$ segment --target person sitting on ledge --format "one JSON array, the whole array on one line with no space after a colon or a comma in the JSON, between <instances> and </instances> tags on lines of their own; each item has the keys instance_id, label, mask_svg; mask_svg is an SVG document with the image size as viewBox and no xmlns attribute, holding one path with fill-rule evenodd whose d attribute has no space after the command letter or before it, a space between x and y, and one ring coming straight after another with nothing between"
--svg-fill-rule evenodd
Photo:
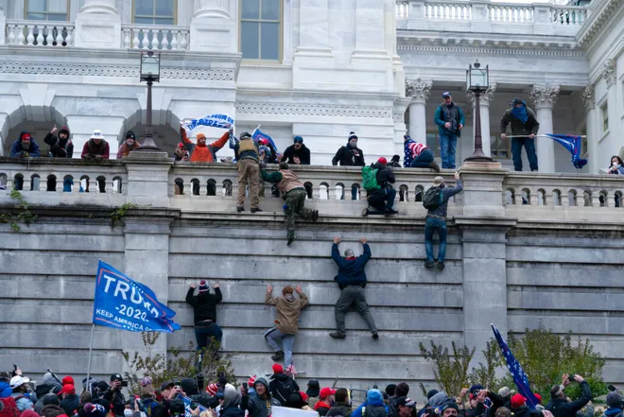
<instances>
[{"instance_id":1,"label":"person sitting on ledge","mask_svg":"<svg viewBox=\"0 0 624 417\"><path fill-rule=\"evenodd\" d=\"M26 158L31 157L40 157L40 153L39 146L31 136L29 132L22 131L19 137L13 144L11 148L10 155L12 157Z\"/></svg>"},{"instance_id":2,"label":"person sitting on ledge","mask_svg":"<svg viewBox=\"0 0 624 417\"><path fill-rule=\"evenodd\" d=\"M101 161L105 159L109 159L110 150L109 145L105 140L104 136L101 130L95 130L91 136L90 140L85 143L81 156L82 159L87 159L92 160Z\"/></svg>"},{"instance_id":3,"label":"person sitting on ledge","mask_svg":"<svg viewBox=\"0 0 624 417\"><path fill-rule=\"evenodd\" d=\"M132 130L128 130L126 134L124 143L119 147L117 154L117 159L121 159L129 155L129 153L137 149L141 146L136 140L135 134Z\"/></svg>"},{"instance_id":4,"label":"person sitting on ledge","mask_svg":"<svg viewBox=\"0 0 624 417\"><path fill-rule=\"evenodd\" d=\"M440 171L440 168L434 160L434 156L431 150L426 146L413 140L409 135L404 135L404 166L406 167L431 168L438 172Z\"/></svg>"}]
</instances>

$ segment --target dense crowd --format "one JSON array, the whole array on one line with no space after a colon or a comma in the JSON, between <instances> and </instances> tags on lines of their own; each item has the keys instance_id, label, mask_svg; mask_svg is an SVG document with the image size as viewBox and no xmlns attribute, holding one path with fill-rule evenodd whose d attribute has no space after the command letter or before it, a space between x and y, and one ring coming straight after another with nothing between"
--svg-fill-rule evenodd
<instances>
[{"instance_id":1,"label":"dense crowd","mask_svg":"<svg viewBox=\"0 0 624 417\"><path fill-rule=\"evenodd\" d=\"M128 384L121 374L113 374L108 381L83 379L80 393L70 375L60 379L48 369L41 383L34 383L17 368L11 374L0 372L0 417L175 417L189 414L202 417L270 417L275 406L310 411L310 415L341 417L576 417L594 417L594 407L590 403L592 396L589 385L580 375L564 376L561 384L552 386L549 400L544 406L540 396L536 393L537 405L529 409L526 398L504 386L496 393L477 384L450 395L437 389L429 391L424 405L418 406L416 401L410 398L410 386L406 383L388 384L382 392L376 386L367 391L365 400L360 404L353 403L351 390L345 388L321 387L318 380L309 380L305 391L301 390L292 373L276 363L272 369L273 373L265 376L254 376L237 388L221 374L218 381L205 381L202 374L173 381L166 381L157 387L153 386L151 378L145 377L140 382L138 392L126 394ZM616 389L607 395L604 417L622 417L622 396ZM575 402L567 398L565 389L572 383L579 383L581 390L580 397Z\"/></svg>"}]
</instances>

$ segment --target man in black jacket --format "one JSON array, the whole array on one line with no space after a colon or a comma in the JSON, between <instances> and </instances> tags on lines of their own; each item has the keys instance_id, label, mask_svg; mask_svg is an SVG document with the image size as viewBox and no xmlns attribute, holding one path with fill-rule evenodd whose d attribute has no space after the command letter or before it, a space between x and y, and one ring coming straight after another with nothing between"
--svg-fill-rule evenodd
<instances>
[{"instance_id":1,"label":"man in black jacket","mask_svg":"<svg viewBox=\"0 0 624 417\"><path fill-rule=\"evenodd\" d=\"M192 306L194 311L194 316L195 332L197 344L197 350L201 351L198 360L199 365L203 358L203 352L207 349L214 348L212 355L216 354L217 347L210 342L213 337L217 343L220 343L222 338L222 332L217 323L217 316L216 305L222 301L222 295L218 283L213 284L214 294L210 293L209 286L205 280L201 280L197 296L193 295L194 291L197 286L195 283L191 284L186 296L186 302Z\"/></svg>"},{"instance_id":2,"label":"man in black jacket","mask_svg":"<svg viewBox=\"0 0 624 417\"><path fill-rule=\"evenodd\" d=\"M284 153L282 157L280 162L288 162L289 164L304 165L310 165L310 151L303 143L303 138L300 136L293 136L294 144L287 148Z\"/></svg>"},{"instance_id":3,"label":"man in black jacket","mask_svg":"<svg viewBox=\"0 0 624 417\"><path fill-rule=\"evenodd\" d=\"M110 379L110 386L108 390L103 394L103 399L109 401L112 407L113 413L117 416L124 416L125 403L126 403L125 397L121 391L123 378L121 374L117 373L112 375Z\"/></svg>"},{"instance_id":4,"label":"man in black jacket","mask_svg":"<svg viewBox=\"0 0 624 417\"><path fill-rule=\"evenodd\" d=\"M58 131L56 124L51 131L44 137L44 142L50 146L50 150L49 154L51 157L62 158L72 158L74 146L70 138L70 132L67 126L64 126Z\"/></svg>"},{"instance_id":5,"label":"man in black jacket","mask_svg":"<svg viewBox=\"0 0 624 417\"><path fill-rule=\"evenodd\" d=\"M381 188L367 197L368 204L375 210L371 210L367 207L362 211L362 215L366 216L370 214L380 214L391 215L399 213L393 207L396 196L396 191L392 188L391 184L395 183L395 176L392 169L388 167L386 158L382 157L376 162L370 166L374 169L377 169L376 177L377 183Z\"/></svg>"},{"instance_id":6,"label":"man in black jacket","mask_svg":"<svg viewBox=\"0 0 624 417\"><path fill-rule=\"evenodd\" d=\"M271 382L269 383L269 387L271 395L280 402L282 406L285 406L291 393L299 393L300 389L298 385L292 377L284 373L284 368L279 364L274 364L272 368L274 373Z\"/></svg>"},{"instance_id":7,"label":"man in black jacket","mask_svg":"<svg viewBox=\"0 0 624 417\"><path fill-rule=\"evenodd\" d=\"M564 390L571 382L568 374L564 374L563 377L562 385L555 385L550 389L551 399L545 408L552 413L554 417L575 417L577 412L585 406L592 398L591 390L589 384L579 375L573 375L573 380L581 384L581 397L575 401L569 402L566 398Z\"/></svg>"},{"instance_id":8,"label":"man in black jacket","mask_svg":"<svg viewBox=\"0 0 624 417\"><path fill-rule=\"evenodd\" d=\"M364 155L362 151L357 146L358 138L354 132L350 132L347 145L340 147L332 161L332 165L338 165L338 163L342 166L365 166Z\"/></svg>"}]
</instances>

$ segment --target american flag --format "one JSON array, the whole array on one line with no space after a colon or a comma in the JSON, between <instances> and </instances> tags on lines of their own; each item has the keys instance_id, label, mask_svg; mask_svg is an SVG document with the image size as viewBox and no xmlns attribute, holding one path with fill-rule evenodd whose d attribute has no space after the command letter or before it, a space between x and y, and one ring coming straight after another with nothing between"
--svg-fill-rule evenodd
<instances>
[{"instance_id":1,"label":"american flag","mask_svg":"<svg viewBox=\"0 0 624 417\"><path fill-rule=\"evenodd\" d=\"M526 403L529 408L534 409L538 402L537 398L535 397L530 388L530 384L527 375L520 364L516 359L498 330L493 324L491 324L492 330L506 360L508 369L514 380L520 394L526 399Z\"/></svg>"}]
</instances>

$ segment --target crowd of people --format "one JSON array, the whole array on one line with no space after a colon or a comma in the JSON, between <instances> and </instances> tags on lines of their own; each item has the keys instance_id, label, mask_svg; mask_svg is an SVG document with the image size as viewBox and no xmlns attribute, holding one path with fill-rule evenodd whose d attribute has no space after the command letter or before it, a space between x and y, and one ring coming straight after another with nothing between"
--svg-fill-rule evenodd
<instances>
[{"instance_id":1,"label":"crowd of people","mask_svg":"<svg viewBox=\"0 0 624 417\"><path fill-rule=\"evenodd\" d=\"M303 391L296 380L296 374L276 363L269 374L252 376L237 389L235 381L228 381L224 374L220 374L217 381L206 381L202 373L192 376L183 376L178 380L167 381L155 387L149 375L140 380L133 392L127 393L128 381L119 373L112 374L108 381L84 378L78 388L72 376L58 377L48 368L40 384L25 376L17 366L12 373L0 372L0 417L176 417L189 415L203 417L270 417L277 407L309 411L310 415L341 417L584 417L594 417L595 408L591 403L592 395L589 384L579 375L563 375L561 384L552 385L550 399L544 404L540 395L535 393L536 406L530 408L528 399L505 386L496 392L477 384L462 389L456 393L447 393L433 389L428 392L423 405L419 405L410 395L410 386L405 382L387 385L383 391L374 386L367 390L364 402L356 403L353 398L353 391L346 388L322 387L317 379L310 379ZM606 397L606 408L602 417L618 417L622 415L622 395L614 388ZM580 385L580 397L573 401L566 396L566 388L574 383Z\"/></svg>"}]
</instances>

